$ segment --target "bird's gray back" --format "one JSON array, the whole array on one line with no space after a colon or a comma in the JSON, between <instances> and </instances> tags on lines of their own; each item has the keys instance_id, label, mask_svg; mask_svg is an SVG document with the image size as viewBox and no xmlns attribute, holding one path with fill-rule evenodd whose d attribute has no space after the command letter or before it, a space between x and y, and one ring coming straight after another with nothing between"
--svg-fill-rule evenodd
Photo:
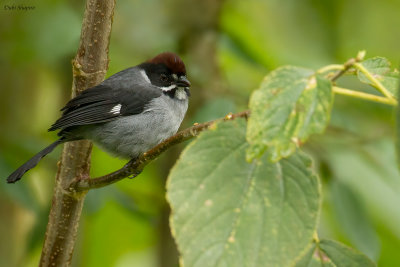
<instances>
[{"instance_id":1,"label":"bird's gray back","mask_svg":"<svg viewBox=\"0 0 400 267\"><path fill-rule=\"evenodd\" d=\"M143 84L148 84L148 82L143 76L140 69L136 66L137 67L132 67L119 72L111 76L102 82L103 85L108 86L111 88L126 89L133 88L138 85Z\"/></svg>"}]
</instances>

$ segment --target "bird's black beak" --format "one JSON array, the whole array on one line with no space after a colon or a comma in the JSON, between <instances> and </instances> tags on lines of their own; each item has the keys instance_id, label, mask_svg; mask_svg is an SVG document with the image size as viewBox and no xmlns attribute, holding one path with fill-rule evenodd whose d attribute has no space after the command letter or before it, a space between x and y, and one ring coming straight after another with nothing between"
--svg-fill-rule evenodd
<instances>
[{"instance_id":1,"label":"bird's black beak","mask_svg":"<svg viewBox=\"0 0 400 267\"><path fill-rule=\"evenodd\" d=\"M186 76L180 76L177 82L176 83L177 86L180 87L190 87L191 85L190 81L188 80Z\"/></svg>"}]
</instances>

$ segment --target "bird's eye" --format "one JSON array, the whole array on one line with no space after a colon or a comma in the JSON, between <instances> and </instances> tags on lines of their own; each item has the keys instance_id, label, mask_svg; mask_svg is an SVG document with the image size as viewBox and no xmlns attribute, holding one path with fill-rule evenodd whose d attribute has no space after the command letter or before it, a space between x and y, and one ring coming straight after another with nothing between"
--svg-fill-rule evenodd
<instances>
[{"instance_id":1,"label":"bird's eye","mask_svg":"<svg viewBox=\"0 0 400 267\"><path fill-rule=\"evenodd\" d=\"M162 82L167 82L168 80L168 79L167 75L163 74L161 74L160 78Z\"/></svg>"}]
</instances>

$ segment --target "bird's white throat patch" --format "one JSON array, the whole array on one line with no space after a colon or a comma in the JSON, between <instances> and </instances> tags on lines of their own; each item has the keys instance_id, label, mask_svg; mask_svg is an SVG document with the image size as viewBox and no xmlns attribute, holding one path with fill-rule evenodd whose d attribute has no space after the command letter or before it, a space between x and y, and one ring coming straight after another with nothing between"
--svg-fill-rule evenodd
<instances>
[{"instance_id":1,"label":"bird's white throat patch","mask_svg":"<svg viewBox=\"0 0 400 267\"><path fill-rule=\"evenodd\" d=\"M186 94L185 89L184 87L180 87L176 90L175 94L175 98L180 99L178 100L183 100L187 98L187 92Z\"/></svg>"}]
</instances>

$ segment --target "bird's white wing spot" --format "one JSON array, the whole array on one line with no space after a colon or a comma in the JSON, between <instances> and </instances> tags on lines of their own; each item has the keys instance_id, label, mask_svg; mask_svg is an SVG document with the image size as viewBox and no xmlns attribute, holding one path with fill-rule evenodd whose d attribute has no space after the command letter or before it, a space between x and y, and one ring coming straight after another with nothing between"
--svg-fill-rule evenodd
<instances>
[{"instance_id":1,"label":"bird's white wing spot","mask_svg":"<svg viewBox=\"0 0 400 267\"><path fill-rule=\"evenodd\" d=\"M120 114L121 106L121 104L119 104L115 106L110 110L110 113L115 114Z\"/></svg>"}]
</instances>

